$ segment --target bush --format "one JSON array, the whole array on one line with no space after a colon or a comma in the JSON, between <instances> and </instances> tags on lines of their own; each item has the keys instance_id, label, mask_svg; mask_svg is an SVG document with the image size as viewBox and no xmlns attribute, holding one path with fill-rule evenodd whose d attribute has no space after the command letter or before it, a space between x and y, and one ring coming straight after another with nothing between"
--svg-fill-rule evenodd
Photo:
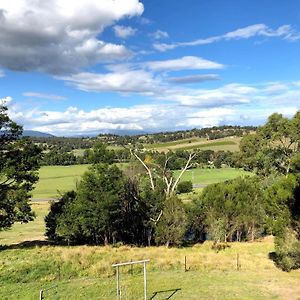
<instances>
[{"instance_id":1,"label":"bush","mask_svg":"<svg viewBox=\"0 0 300 300\"><path fill-rule=\"evenodd\" d=\"M293 230L289 229L287 229L284 234L284 235L275 237L275 241L276 257L276 262L279 267L285 271L290 271L294 269L300 268L300 241L297 239L296 234Z\"/></svg>"},{"instance_id":2,"label":"bush","mask_svg":"<svg viewBox=\"0 0 300 300\"><path fill-rule=\"evenodd\" d=\"M193 190L193 185L191 181L182 181L178 184L177 189L177 193L179 194L192 192Z\"/></svg>"}]
</instances>

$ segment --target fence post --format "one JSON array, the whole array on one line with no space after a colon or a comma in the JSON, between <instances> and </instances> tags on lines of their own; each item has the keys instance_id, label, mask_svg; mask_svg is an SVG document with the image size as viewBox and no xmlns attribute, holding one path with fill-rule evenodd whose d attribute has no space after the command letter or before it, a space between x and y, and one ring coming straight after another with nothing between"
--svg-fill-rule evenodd
<instances>
[{"instance_id":1,"label":"fence post","mask_svg":"<svg viewBox=\"0 0 300 300\"><path fill-rule=\"evenodd\" d=\"M238 272L239 271L241 267L239 257L239 253L237 253L237 262L236 260L237 267Z\"/></svg>"},{"instance_id":2,"label":"fence post","mask_svg":"<svg viewBox=\"0 0 300 300\"><path fill-rule=\"evenodd\" d=\"M119 280L120 282L119 270L119 266L117 266L116 271L117 287L117 300L121 300L120 289L120 284Z\"/></svg>"},{"instance_id":3,"label":"fence post","mask_svg":"<svg viewBox=\"0 0 300 300\"><path fill-rule=\"evenodd\" d=\"M147 283L146 268L146 263L144 260L144 300L147 300Z\"/></svg>"},{"instance_id":4,"label":"fence post","mask_svg":"<svg viewBox=\"0 0 300 300\"><path fill-rule=\"evenodd\" d=\"M40 290L39 299L39 300L43 300L43 290Z\"/></svg>"}]
</instances>

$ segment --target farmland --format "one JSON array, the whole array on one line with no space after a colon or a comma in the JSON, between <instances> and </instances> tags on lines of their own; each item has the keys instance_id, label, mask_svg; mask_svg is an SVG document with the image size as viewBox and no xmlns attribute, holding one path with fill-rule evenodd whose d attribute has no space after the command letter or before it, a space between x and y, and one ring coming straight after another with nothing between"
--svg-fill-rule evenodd
<instances>
[{"instance_id":1,"label":"farmland","mask_svg":"<svg viewBox=\"0 0 300 300\"><path fill-rule=\"evenodd\" d=\"M33 192L33 199L47 199L56 197L66 191L74 189L76 187L76 183L80 178L84 172L88 169L88 165L75 165L73 166L49 166L41 167L39 174L40 178ZM182 178L182 180L190 180L196 184L201 184L205 185L235 178L244 175L248 175L251 173L237 169L226 168L222 169L195 169L187 171ZM124 168L126 164L119 164L119 167ZM179 171L175 171L174 175L178 177Z\"/></svg>"},{"instance_id":2,"label":"farmland","mask_svg":"<svg viewBox=\"0 0 300 300\"><path fill-rule=\"evenodd\" d=\"M240 139L239 137L230 137L226 138L223 138L215 140L207 140L203 138L196 138L179 140L170 142L153 144L145 144L145 148L151 150L156 150L160 152L164 152L180 150L193 150L197 149L204 150L210 150L217 151L221 150L226 151L231 151L233 152L238 151Z\"/></svg>"},{"instance_id":3,"label":"farmland","mask_svg":"<svg viewBox=\"0 0 300 300\"><path fill-rule=\"evenodd\" d=\"M269 254L274 251L273 239L269 236L263 240L252 243L229 243L226 249L218 253L211 249L211 241L189 247L179 248L151 247L141 248L126 246L117 247L79 246L54 246L42 244L44 227L41 221L43 216L47 211L48 203L33 203L33 209L38 213L38 218L31 225L27 224L20 226L16 225L9 231L0 233L0 244L7 244L0 251L0 299L37 299L39 295L39 290L54 287L44 293L45 299L85 299L89 298L112 299L116 298L114 272L111 265L116 262L150 258L150 262L147 268L148 280L148 299L157 291L165 291L158 294L154 299L166 299L172 292L178 290L171 299L199 299L201 294L201 299L297 299L300 293L300 270L287 273L277 268L272 260L268 258ZM132 270L129 266L121 270L122 299L140 299L142 295L143 280L141 267L135 266ZM236 255L239 254L241 270L236 269ZM184 256L187 256L187 265L188 271L184 272ZM34 240L36 242L17 244L27 240Z\"/></svg>"}]
</instances>

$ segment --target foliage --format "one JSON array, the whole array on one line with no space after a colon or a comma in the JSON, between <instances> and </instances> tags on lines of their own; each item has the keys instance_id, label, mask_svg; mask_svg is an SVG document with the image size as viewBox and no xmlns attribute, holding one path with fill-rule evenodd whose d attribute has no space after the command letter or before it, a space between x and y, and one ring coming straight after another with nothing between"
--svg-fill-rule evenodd
<instances>
[{"instance_id":1,"label":"foliage","mask_svg":"<svg viewBox=\"0 0 300 300\"><path fill-rule=\"evenodd\" d=\"M253 241L258 231L262 230L264 224L265 212L262 190L259 184L258 178L254 177L246 177L236 179L222 183L214 184L206 187L198 198L193 202L191 210L190 218L197 220L199 222L191 221L193 227L198 233L198 237L203 230L210 235L215 242L226 241L230 241L234 238L239 241L243 237Z\"/></svg>"},{"instance_id":2,"label":"foliage","mask_svg":"<svg viewBox=\"0 0 300 300\"><path fill-rule=\"evenodd\" d=\"M20 139L22 132L22 128L10 119L7 114L7 108L3 106L0 106L0 200L0 230L10 228L14 222L27 222L32 220L34 216L28 202L33 185L38 179L37 173L39 156L41 151L38 147L28 140Z\"/></svg>"},{"instance_id":3,"label":"foliage","mask_svg":"<svg viewBox=\"0 0 300 300\"><path fill-rule=\"evenodd\" d=\"M300 268L300 242L299 237L295 231L290 228L286 228L284 233L280 235L276 236L275 240L276 260L277 265L281 268L286 271L290 271L294 269Z\"/></svg>"},{"instance_id":4,"label":"foliage","mask_svg":"<svg viewBox=\"0 0 300 300\"><path fill-rule=\"evenodd\" d=\"M50 210L48 214L45 218L46 231L45 233L47 237L51 240L60 240L60 238L57 234L57 229L59 217L62 215L66 208L68 204L75 200L76 196L76 192L72 191L64 193L59 200L60 201L52 201L50 206Z\"/></svg>"},{"instance_id":5,"label":"foliage","mask_svg":"<svg viewBox=\"0 0 300 300\"><path fill-rule=\"evenodd\" d=\"M104 143L100 142L96 142L91 150L86 150L86 154L85 154L87 157L88 163L95 164L101 163L105 163L109 164L113 163L114 155L114 151L112 150L107 149L107 147Z\"/></svg>"},{"instance_id":6,"label":"foliage","mask_svg":"<svg viewBox=\"0 0 300 300\"><path fill-rule=\"evenodd\" d=\"M190 181L182 181L178 183L177 189L177 193L179 194L184 193L188 193L193 191L193 185L192 181L188 180Z\"/></svg>"},{"instance_id":7,"label":"foliage","mask_svg":"<svg viewBox=\"0 0 300 300\"><path fill-rule=\"evenodd\" d=\"M258 173L265 176L274 173L286 175L290 173L293 160L299 150L300 130L300 112L297 112L292 119L285 118L280 114L275 113L269 117L267 122L265 125L258 129L256 134L246 136L241 140L240 147L240 164L247 170L253 170Z\"/></svg>"},{"instance_id":8,"label":"foliage","mask_svg":"<svg viewBox=\"0 0 300 300\"><path fill-rule=\"evenodd\" d=\"M180 199L176 196L173 196L166 199L163 211L162 216L157 226L155 235L155 239L158 244L166 244L167 248L170 245L177 246L182 245L183 237L186 231L186 227L187 223L186 215L184 207Z\"/></svg>"}]
</instances>

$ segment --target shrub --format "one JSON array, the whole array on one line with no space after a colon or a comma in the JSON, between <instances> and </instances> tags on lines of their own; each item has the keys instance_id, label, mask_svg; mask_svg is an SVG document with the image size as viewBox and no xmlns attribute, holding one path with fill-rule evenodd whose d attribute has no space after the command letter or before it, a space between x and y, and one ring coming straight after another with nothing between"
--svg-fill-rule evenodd
<instances>
[{"instance_id":1,"label":"shrub","mask_svg":"<svg viewBox=\"0 0 300 300\"><path fill-rule=\"evenodd\" d=\"M179 182L179 183L177 187L177 193L179 194L183 193L187 193L192 192L193 188L193 185L191 181L183 181Z\"/></svg>"}]
</instances>

